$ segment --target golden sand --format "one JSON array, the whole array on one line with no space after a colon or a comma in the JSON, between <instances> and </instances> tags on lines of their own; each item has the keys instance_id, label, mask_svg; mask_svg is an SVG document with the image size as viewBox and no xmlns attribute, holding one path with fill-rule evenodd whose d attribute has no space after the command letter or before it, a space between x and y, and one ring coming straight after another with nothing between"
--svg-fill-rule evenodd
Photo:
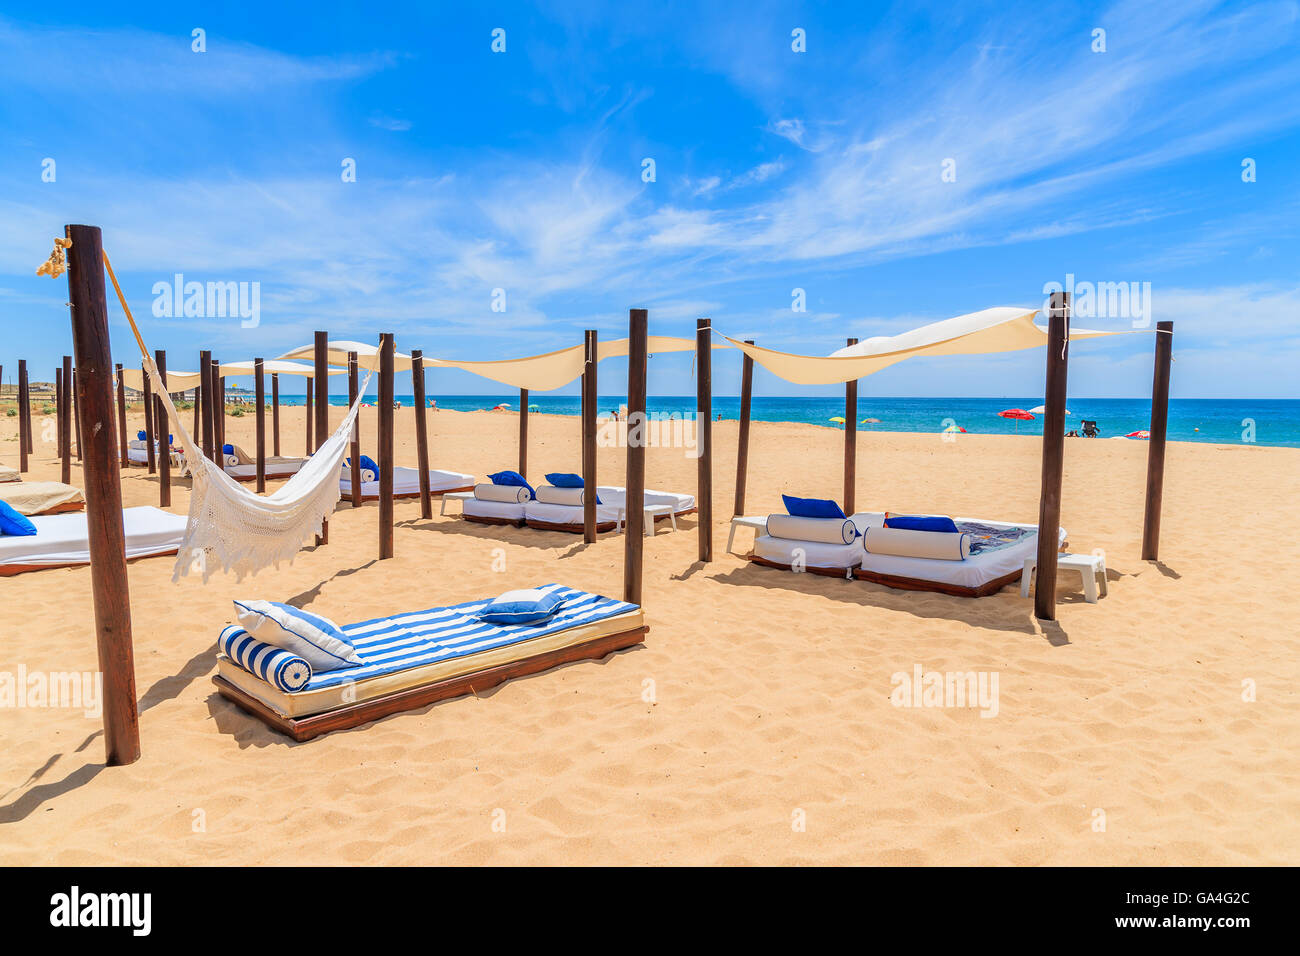
<instances>
[{"instance_id":1,"label":"golden sand","mask_svg":"<svg viewBox=\"0 0 1300 956\"><path fill-rule=\"evenodd\" d=\"M239 597L290 601L342 623L555 581L620 597L624 540L474 525L450 516L421 521L418 501L398 501L395 559L377 562L377 505L338 507L327 544L240 584L227 577L170 584L172 557L138 561L129 568L143 758L129 767L105 768L99 720L68 709L32 708L0 711L0 861L10 864L849 863L930 864L1294 864L1300 862L1300 643L1295 622L1297 545L1283 513L1300 497L1300 450L1173 443L1169 449L1160 564L1139 561L1146 448L1140 441L1067 441L1063 519L1074 551L1106 550L1110 596L1084 604L1077 575L1061 572L1058 623L1041 626L1015 586L977 600L762 569L724 551L733 496L736 424L716 424L714 562L698 564L695 517L646 541L644 600L650 631L644 646L296 745L219 698L212 684L215 640ZM858 508L927 511L1036 522L1041 444L1033 438L866 433L859 436ZM0 578L0 672L93 670L97 664L88 568ZM842 435L819 426L754 424L747 512L778 510L781 492L841 497ZM480 474L516 465L515 415L441 411L432 417L432 466ZM970 708L902 709L891 704L892 674L925 671L996 673L1000 692L996 718ZM529 475L578 470L578 419L533 415ZM678 448L649 451L647 485L693 494L696 464ZM134 468L123 479L126 505L157 504L157 480ZM58 478L58 466L38 424L33 480ZM398 412L398 464L414 464L412 409ZM302 451L302 408L284 411L284 453ZM600 450L600 483L623 484L623 451ZM0 461L16 467L15 419L0 419ZM228 421L228 438L252 450L252 417ZM365 451L374 453L375 409L363 410ZM172 509L184 514L189 491L178 484ZM748 551L752 532L739 530L736 550Z\"/></svg>"}]
</instances>

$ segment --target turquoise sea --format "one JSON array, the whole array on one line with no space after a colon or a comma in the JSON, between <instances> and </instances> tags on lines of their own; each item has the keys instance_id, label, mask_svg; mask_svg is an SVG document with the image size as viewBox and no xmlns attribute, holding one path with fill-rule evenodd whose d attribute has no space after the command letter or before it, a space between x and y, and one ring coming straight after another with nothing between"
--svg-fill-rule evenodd
<instances>
[{"instance_id":1,"label":"turquoise sea","mask_svg":"<svg viewBox=\"0 0 1300 956\"><path fill-rule=\"evenodd\" d=\"M1252 444L1300 447L1300 400L1204 399L1170 399L1169 440L1229 444ZM1043 403L1041 397L1003 398L912 398L859 396L858 419L879 418L879 424L859 424L859 431L941 432L952 423L970 433L1041 435L1042 417L1018 422L997 416L999 411L1010 408L1031 409ZM1103 439L1149 428L1150 399L1070 399L1067 428L1078 428L1082 419L1097 420ZM844 414L844 399L825 397L753 397L751 415L755 421L798 422L838 428L830 419ZM501 402L516 410L519 393L496 395L433 395L441 408L461 411L490 409ZM659 415L694 415L695 396L649 396L648 411ZM579 415L579 396L534 395L529 399L539 412L550 414ZM731 421L739 417L739 396L714 396L713 413ZM608 394L599 398L602 412L617 409L626 398ZM302 405L304 396L281 395L282 405ZM346 396L331 395L331 405L346 405ZM412 395L396 396L403 405L413 406Z\"/></svg>"}]
</instances>

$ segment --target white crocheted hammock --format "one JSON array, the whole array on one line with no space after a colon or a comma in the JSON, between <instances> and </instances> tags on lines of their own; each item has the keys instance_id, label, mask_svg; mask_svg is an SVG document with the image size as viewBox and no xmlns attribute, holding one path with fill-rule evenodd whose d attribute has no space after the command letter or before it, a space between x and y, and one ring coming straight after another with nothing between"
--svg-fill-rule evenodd
<instances>
[{"instance_id":1,"label":"white crocheted hammock","mask_svg":"<svg viewBox=\"0 0 1300 956\"><path fill-rule=\"evenodd\" d=\"M228 476L221 465L206 459L183 424L149 354L105 254L104 264L136 338L154 394L161 398L181 443L193 481L187 526L174 569L173 582L193 572L206 580L218 570L235 573L239 579L282 561L292 561L306 540L321 532L323 522L339 501L341 468L358 411L375 369L371 368L343 422L328 439L284 485L270 495L258 495Z\"/></svg>"}]
</instances>

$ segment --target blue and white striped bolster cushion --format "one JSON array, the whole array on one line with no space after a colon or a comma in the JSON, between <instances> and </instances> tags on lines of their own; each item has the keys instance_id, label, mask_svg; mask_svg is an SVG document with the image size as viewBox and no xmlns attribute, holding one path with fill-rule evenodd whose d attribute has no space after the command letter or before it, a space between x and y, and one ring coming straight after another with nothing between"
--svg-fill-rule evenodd
<instances>
[{"instance_id":1,"label":"blue and white striped bolster cushion","mask_svg":"<svg viewBox=\"0 0 1300 956\"><path fill-rule=\"evenodd\" d=\"M302 689L312 677L312 668L305 659L275 646L257 641L243 628L237 625L229 625L221 633L218 643L219 650L238 666L283 691L291 693Z\"/></svg>"}]
</instances>

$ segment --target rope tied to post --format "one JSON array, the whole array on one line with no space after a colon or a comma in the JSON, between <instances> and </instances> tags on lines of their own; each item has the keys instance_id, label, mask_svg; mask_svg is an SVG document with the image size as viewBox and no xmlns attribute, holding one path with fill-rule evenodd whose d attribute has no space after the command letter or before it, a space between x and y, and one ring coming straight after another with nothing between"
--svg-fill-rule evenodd
<instances>
[{"instance_id":1,"label":"rope tied to post","mask_svg":"<svg viewBox=\"0 0 1300 956\"><path fill-rule=\"evenodd\" d=\"M67 267L66 256L66 250L72 246L72 242L69 238L56 237L53 241L54 247L49 257L36 271L36 275L47 275L52 278L57 278L65 272Z\"/></svg>"}]
</instances>

